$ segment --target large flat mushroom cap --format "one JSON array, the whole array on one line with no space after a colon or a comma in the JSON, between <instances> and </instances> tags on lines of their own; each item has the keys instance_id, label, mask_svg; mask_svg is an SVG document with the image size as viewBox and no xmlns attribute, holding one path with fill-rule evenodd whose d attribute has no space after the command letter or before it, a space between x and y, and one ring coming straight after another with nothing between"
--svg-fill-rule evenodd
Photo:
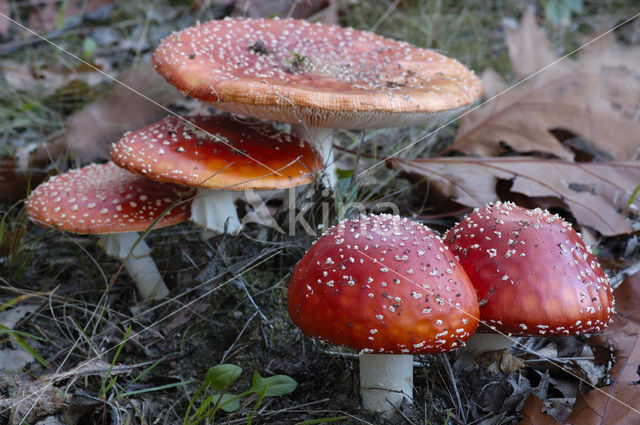
<instances>
[{"instance_id":1,"label":"large flat mushroom cap","mask_svg":"<svg viewBox=\"0 0 640 425\"><path fill-rule=\"evenodd\" d=\"M497 203L475 210L447 233L444 239L465 269L476 289L480 303L481 319L502 332L522 336L562 336L601 332L608 324L614 313L614 300L608 279L594 256L571 225L558 216L541 209L530 210L511 203Z\"/></svg>"},{"instance_id":2,"label":"large flat mushroom cap","mask_svg":"<svg viewBox=\"0 0 640 425\"><path fill-rule=\"evenodd\" d=\"M196 190L188 187L159 182L135 175L110 162L105 164L93 164L52 177L46 182L38 186L29 196L26 202L26 211L29 218L40 224L79 234L100 234L143 231L177 201L179 202L156 223L155 227L169 226L187 220L190 215L190 204Z\"/></svg>"},{"instance_id":3,"label":"large flat mushroom cap","mask_svg":"<svg viewBox=\"0 0 640 425\"><path fill-rule=\"evenodd\" d=\"M133 172L156 180L223 190L270 189L282 189L312 182L314 172L322 168L322 162L309 143L302 141L296 137L279 131L271 125L260 123L246 124L229 117L213 116L195 116L182 118L169 116L140 130L127 133L112 149L111 158L116 164Z\"/></svg>"},{"instance_id":4,"label":"large flat mushroom cap","mask_svg":"<svg viewBox=\"0 0 640 425\"><path fill-rule=\"evenodd\" d=\"M297 265L292 275L288 291L288 311L293 323L309 336L336 344L376 353L402 354L441 353L457 348L474 333L478 324L478 309L477 298L466 274L438 236L421 224L397 216L385 215L373 215L343 221L331 229L317 241Z\"/></svg>"},{"instance_id":5,"label":"large flat mushroom cap","mask_svg":"<svg viewBox=\"0 0 640 425\"><path fill-rule=\"evenodd\" d=\"M189 96L214 103L216 107L232 112L270 120L321 127L357 129L415 125L450 116L468 106L482 94L481 83L475 74L457 61L435 52L368 32L292 19L269 19L230 18L206 22L167 36L155 51L153 61L154 68L173 85Z\"/></svg>"}]
</instances>

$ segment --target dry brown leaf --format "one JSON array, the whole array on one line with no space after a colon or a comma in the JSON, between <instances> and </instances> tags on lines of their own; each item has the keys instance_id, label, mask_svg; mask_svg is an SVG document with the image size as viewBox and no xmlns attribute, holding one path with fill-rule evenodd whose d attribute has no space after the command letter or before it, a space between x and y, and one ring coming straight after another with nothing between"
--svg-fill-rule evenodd
<instances>
[{"instance_id":1,"label":"dry brown leaf","mask_svg":"<svg viewBox=\"0 0 640 425\"><path fill-rule=\"evenodd\" d=\"M616 37L614 32L610 32L605 34L596 41L588 44L580 53L580 64L595 69L605 67L618 67L622 66L630 70L631 74L637 79L640 75L640 50L638 47L626 46L616 42Z\"/></svg>"},{"instance_id":2,"label":"dry brown leaf","mask_svg":"<svg viewBox=\"0 0 640 425\"><path fill-rule=\"evenodd\" d=\"M640 83L628 77L628 72L619 69L601 73L577 72L564 75L539 87L533 82L527 82L510 90L463 118L456 139L450 149L470 154L490 156L497 156L504 152L499 142L505 141L516 152L545 152L567 160L573 159L573 152L562 145L549 130L564 129L581 138L598 150L608 153L615 159L628 159L637 157L639 144L640 120L632 120L628 113L639 100L628 98L637 97L640 92Z\"/></svg>"},{"instance_id":3,"label":"dry brown leaf","mask_svg":"<svg viewBox=\"0 0 640 425\"><path fill-rule=\"evenodd\" d=\"M66 80L63 74L41 69L35 71L25 64L13 63L6 61L0 65L0 72L9 86L15 90L23 91L35 88L40 92L46 95L54 91L66 83Z\"/></svg>"},{"instance_id":4,"label":"dry brown leaf","mask_svg":"<svg viewBox=\"0 0 640 425\"><path fill-rule=\"evenodd\" d=\"M389 165L402 171L415 180L429 179L429 184L462 205L477 207L499 199L496 193L496 185L499 179L512 181L511 191L534 197L555 197L561 199L569 208L579 223L593 228L606 235L629 233L632 229L624 213L628 201L640 181L640 162L624 161L593 163L577 163L560 160L544 160L532 157L477 158L467 157L419 159L409 161L391 160ZM636 205L640 206L640 201L636 200Z\"/></svg>"},{"instance_id":5,"label":"dry brown leaf","mask_svg":"<svg viewBox=\"0 0 640 425\"><path fill-rule=\"evenodd\" d=\"M32 163L44 168L54 159L69 149L80 162L85 163L100 159L108 159L111 144L119 140L124 132L137 129L169 113L161 107L183 96L154 71L149 64L143 64L129 70L116 77L121 84L114 82L113 89L72 115L68 120L65 131L51 137L49 142L34 149L18 149L16 155L20 169L26 169ZM0 189L3 181L0 175Z\"/></svg>"},{"instance_id":6,"label":"dry brown leaf","mask_svg":"<svg viewBox=\"0 0 640 425\"><path fill-rule=\"evenodd\" d=\"M119 139L125 131L135 130L168 113L149 99L153 100L161 105L169 104L171 100L179 95L177 91L146 64L134 68L119 76L118 80L125 85L114 83L113 90L85 107L70 118L65 135L67 145L81 162L87 162L95 160L108 158L111 144ZM135 92L123 85L133 88Z\"/></svg>"},{"instance_id":7,"label":"dry brown leaf","mask_svg":"<svg viewBox=\"0 0 640 425\"><path fill-rule=\"evenodd\" d=\"M504 81L500 75L493 69L489 68L484 71L480 76L484 92L483 93L486 98L491 98L498 95L504 91L508 89L508 85Z\"/></svg>"},{"instance_id":8,"label":"dry brown leaf","mask_svg":"<svg viewBox=\"0 0 640 425\"><path fill-rule=\"evenodd\" d=\"M85 83L89 86L95 86L103 82L107 79L102 73L90 68L82 72L68 72L68 70L56 70L57 65L53 65L52 68L37 68L20 63L6 61L0 65L0 72L7 83L12 89L20 91L37 91L41 96L46 96L63 89L67 86L74 84L81 81ZM101 64L104 72L108 72L112 71L108 67Z\"/></svg>"},{"instance_id":9,"label":"dry brown leaf","mask_svg":"<svg viewBox=\"0 0 640 425\"><path fill-rule=\"evenodd\" d=\"M528 76L551 64L558 59L548 39L536 22L536 16L533 8L529 7L524 13L519 26L516 30L508 29L506 38L511 64L518 77L523 78ZM554 65L554 67L560 67L564 73L569 66L567 60Z\"/></svg>"},{"instance_id":10,"label":"dry brown leaf","mask_svg":"<svg viewBox=\"0 0 640 425\"><path fill-rule=\"evenodd\" d=\"M517 425L558 425L558 422L550 415L543 412L544 404L542 400L533 394L530 394L523 407L521 413L525 416Z\"/></svg>"},{"instance_id":11,"label":"dry brown leaf","mask_svg":"<svg viewBox=\"0 0 640 425\"><path fill-rule=\"evenodd\" d=\"M640 273L637 273L624 281L615 291L617 315L613 324L608 327L604 332L591 338L590 343L596 346L610 346L614 348L616 361L610 372L610 385L591 391L584 396L578 399L573 411L566 421L567 424L586 425L630 425L640 423L640 390L638 368L640 361L640 314L637 307L640 303Z\"/></svg>"},{"instance_id":12,"label":"dry brown leaf","mask_svg":"<svg viewBox=\"0 0 640 425\"><path fill-rule=\"evenodd\" d=\"M613 158L623 160L634 158L638 155L640 127L640 78L635 78L640 69L640 60L636 59L639 49L622 48L605 37L590 45L578 62L566 58L550 67L539 74L517 85L463 118L455 141L450 149L470 154L492 156L500 155L504 150L499 143L504 142L517 152L539 152L550 153L561 159L573 159L573 152L563 145L551 134L549 130L561 129L579 137L596 150L607 153ZM509 34L508 42L514 67L521 76L525 76L546 66L556 58L548 43L541 41L542 34L535 24L533 16L529 13L524 16L520 29ZM491 87L496 87L495 74L488 74L494 79L487 82L491 94L497 94ZM608 58L615 54L616 60Z\"/></svg>"}]
</instances>

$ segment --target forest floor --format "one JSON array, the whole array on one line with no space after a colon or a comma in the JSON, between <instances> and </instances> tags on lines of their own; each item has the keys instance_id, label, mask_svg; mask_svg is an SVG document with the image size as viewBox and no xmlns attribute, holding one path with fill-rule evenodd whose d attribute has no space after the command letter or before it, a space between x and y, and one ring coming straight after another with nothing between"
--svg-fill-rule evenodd
<instances>
[{"instance_id":1,"label":"forest floor","mask_svg":"<svg viewBox=\"0 0 640 425\"><path fill-rule=\"evenodd\" d=\"M559 424L570 415L584 423L640 423L640 388L635 370L640 358L635 346L640 327L632 306L640 294L637 199L640 170L637 160L640 134L640 22L637 1L379 1L302 1L293 9L284 1L124 1L0 1L0 21L0 330L0 424L174 424L178 423L351 424ZM339 181L333 194L316 191L310 202L290 201L291 192L260 193L264 206L259 215L252 201L240 195L235 204L247 223L240 234L203 238L197 227L186 223L150 232L146 240L172 294L164 301L142 303L119 261L105 256L94 237L59 232L30 223L23 209L28 191L53 174L108 159L109 146L127 132L167 115L158 105L182 115L214 112L213 108L183 96L153 72L149 62L153 50L166 35L201 21L245 14L252 16L295 16L361 29L443 52L483 76L486 98L506 99L500 111L486 112L499 102L491 100L477 111L483 126L471 116L437 129L426 127L336 132L335 141ZM357 353L307 338L289 321L286 303L287 282L296 263L326 227L360 212L398 212L443 233L474 207L496 200L512 200L525 206L550 208L581 230L621 294L621 318L611 332L599 338L522 338L524 348L474 358L453 353L415 357L413 401L402 405L389 421L359 408ZM244 371L228 391L238 394L251 388L254 371L265 377L284 374L298 383L285 395L262 398L249 391L232 412L204 405L204 393L198 393L211 366L234 363ZM474 156L476 163L448 167L464 191L474 187L474 178L484 179L478 193L466 198L436 178L436 165L405 162L414 159L451 157L451 145L459 158ZM529 109L501 91L564 55L555 69L565 72L518 88L544 105ZM556 140L530 148L495 129L503 124L518 128L535 145L540 131ZM496 173L493 160L505 157L537 162ZM592 39L617 26L607 46L574 53ZM593 386L601 387L616 400L603 408ZM593 64L595 80L579 79L579 72ZM560 91L584 82L585 90L560 97ZM565 178L577 183L562 188L550 184ZM522 18L531 5L536 19L528 23ZM531 129L510 115L526 116ZM204 414L188 423L187 412ZM135 94L103 72L136 89ZM563 64L579 64L568 74ZM571 109L562 116L558 103Z\"/></svg>"}]
</instances>

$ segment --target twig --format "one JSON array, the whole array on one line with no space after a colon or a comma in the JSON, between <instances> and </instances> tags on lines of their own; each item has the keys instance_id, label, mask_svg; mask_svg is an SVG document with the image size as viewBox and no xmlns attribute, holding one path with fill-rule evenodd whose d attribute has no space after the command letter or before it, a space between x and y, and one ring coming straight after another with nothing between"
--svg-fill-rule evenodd
<instances>
[{"instance_id":1,"label":"twig","mask_svg":"<svg viewBox=\"0 0 640 425\"><path fill-rule=\"evenodd\" d=\"M255 311L253 314L246 322L233 342L229 348L224 352L222 357L220 363L224 363L225 360L227 356L239 340L248 326L249 324L253 319L259 312L260 311Z\"/></svg>"},{"instance_id":2,"label":"twig","mask_svg":"<svg viewBox=\"0 0 640 425\"><path fill-rule=\"evenodd\" d=\"M628 277L640 271L640 262L637 262L629 267L621 270L614 276L610 279L610 285L612 289L616 288Z\"/></svg>"},{"instance_id":3,"label":"twig","mask_svg":"<svg viewBox=\"0 0 640 425\"><path fill-rule=\"evenodd\" d=\"M459 411L461 416L463 416L463 422L466 422L466 417L463 407L462 401L457 386L455 377L448 358L445 353L441 356L444 360L445 367L450 379L456 399L458 406Z\"/></svg>"},{"instance_id":4,"label":"twig","mask_svg":"<svg viewBox=\"0 0 640 425\"><path fill-rule=\"evenodd\" d=\"M559 362L572 361L582 361L580 360L593 361L595 358L592 356L584 356L580 357L569 357L555 358L553 359ZM533 359L525 359L524 362L526 363L545 362L549 361L545 358L535 358Z\"/></svg>"},{"instance_id":5,"label":"twig","mask_svg":"<svg viewBox=\"0 0 640 425\"><path fill-rule=\"evenodd\" d=\"M43 376L41 379L47 380L52 382L56 382L62 380L73 377L93 375L99 375L111 371L112 374L118 374L127 373L134 369L145 367L157 363L178 360L189 356L196 350L191 350L184 353L177 354L172 356L168 356L159 360L152 360L130 365L115 365L111 368L107 363L105 367L87 368L75 368L69 371L56 373Z\"/></svg>"},{"instance_id":6,"label":"twig","mask_svg":"<svg viewBox=\"0 0 640 425\"><path fill-rule=\"evenodd\" d=\"M358 151L355 151L351 149L335 144L333 144L333 148L353 155L362 157L369 158L376 160L386 161L389 158L383 157L379 157L376 155L374 155L366 153L358 153Z\"/></svg>"},{"instance_id":7,"label":"twig","mask_svg":"<svg viewBox=\"0 0 640 425\"><path fill-rule=\"evenodd\" d=\"M257 305L249 291L246 285L244 278L240 277L239 276L237 280L238 282L238 286L239 286L243 289L247 296L249 300L263 320L263 321L268 322L269 320L261 311L259 306Z\"/></svg>"}]
</instances>

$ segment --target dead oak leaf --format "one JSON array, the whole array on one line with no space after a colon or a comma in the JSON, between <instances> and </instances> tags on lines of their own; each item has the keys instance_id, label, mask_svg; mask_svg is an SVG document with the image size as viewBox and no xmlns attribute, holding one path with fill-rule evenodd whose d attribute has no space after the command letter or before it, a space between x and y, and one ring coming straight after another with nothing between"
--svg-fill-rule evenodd
<instances>
[{"instance_id":1,"label":"dead oak leaf","mask_svg":"<svg viewBox=\"0 0 640 425\"><path fill-rule=\"evenodd\" d=\"M624 45L616 41L616 37L614 32L609 32L604 34L596 40L586 45L580 52L580 64L595 69L622 67L628 68L631 77L636 78L640 78L640 49L635 46Z\"/></svg>"},{"instance_id":2,"label":"dead oak leaf","mask_svg":"<svg viewBox=\"0 0 640 425\"><path fill-rule=\"evenodd\" d=\"M163 106L178 96L175 90L160 76L151 70L149 65L140 65L126 71L119 77L112 90L94 101L75 113L69 118L64 137L66 144L81 162L86 162L108 158L111 144L119 139L125 131L135 130L167 114ZM54 139L53 144L60 143Z\"/></svg>"},{"instance_id":3,"label":"dead oak leaf","mask_svg":"<svg viewBox=\"0 0 640 425\"><path fill-rule=\"evenodd\" d=\"M638 368L640 360L640 316L637 311L637 306L640 301L640 273L637 273L624 281L615 291L617 314L614 318L614 322L603 333L590 338L590 345L613 347L615 353L616 361L610 371L610 385L591 391L578 399L572 412L566 420L566 424L591 425L628 425L640 423L640 390Z\"/></svg>"},{"instance_id":4,"label":"dead oak leaf","mask_svg":"<svg viewBox=\"0 0 640 425\"><path fill-rule=\"evenodd\" d=\"M627 203L640 180L640 162L630 161L620 161L596 163L577 163L561 160L544 160L534 157L513 157L491 158L452 157L444 158L419 159L407 161L398 159L390 160L389 165L400 170L411 179L416 180L428 179L430 184L443 194L461 204L472 207L478 207L497 200L496 186L499 180L508 180L512 182L511 191L533 197L553 197L561 199L569 208L579 223L593 228L606 235L614 235L632 232L632 228L625 215ZM636 205L640 207L640 201L636 201Z\"/></svg>"},{"instance_id":5,"label":"dead oak leaf","mask_svg":"<svg viewBox=\"0 0 640 425\"><path fill-rule=\"evenodd\" d=\"M612 70L607 72L595 73L586 71L565 74L538 87L535 79L513 88L463 118L456 139L449 149L475 155L497 156L505 152L499 142L504 142L517 152L539 152L550 153L561 159L573 160L574 154L557 139L549 130L563 129L579 137L598 150L608 153L615 159L635 158L638 153L638 135L640 131L640 120L633 120L624 112L633 108L634 99L628 99L640 92L640 83L631 81L623 70ZM630 89L637 86L637 92Z\"/></svg>"},{"instance_id":6,"label":"dead oak leaf","mask_svg":"<svg viewBox=\"0 0 640 425\"><path fill-rule=\"evenodd\" d=\"M556 61L558 57L548 39L540 27L537 25L535 12L534 8L530 7L524 13L517 29L511 29L507 28L507 34L506 39L509 55L513 70L521 78L531 75ZM565 61L552 65L555 67L560 67L564 72L568 66L569 62Z\"/></svg>"},{"instance_id":7,"label":"dead oak leaf","mask_svg":"<svg viewBox=\"0 0 640 425\"><path fill-rule=\"evenodd\" d=\"M487 94L491 101L463 117L456 139L449 149L469 154L495 156L505 153L501 143L505 143L516 152L536 152L550 154L563 159L572 160L575 155L550 132L559 128L579 137L596 150L607 153L614 159L626 160L638 156L638 135L640 131L640 76L640 49L624 48L616 44L612 37L605 36L590 44L581 54L578 61L567 59L554 63L558 58L536 23L534 15L529 11L524 15L519 30L507 32L507 42L513 66L519 77L526 78L509 89L491 71L485 71L483 83L487 85ZM537 71L542 71L532 77L526 79Z\"/></svg>"},{"instance_id":8,"label":"dead oak leaf","mask_svg":"<svg viewBox=\"0 0 640 425\"><path fill-rule=\"evenodd\" d=\"M524 417L517 425L558 425L558 423L551 414L544 413L544 404L542 400L533 394L530 394L527 399L521 411Z\"/></svg>"},{"instance_id":9,"label":"dead oak leaf","mask_svg":"<svg viewBox=\"0 0 640 425\"><path fill-rule=\"evenodd\" d=\"M0 65L0 74L12 90L27 92L37 92L44 97L55 93L64 90L65 87L72 87L73 84L81 81L85 83L89 86L96 86L106 80L104 72L111 72L109 64L102 60L100 66L103 72L97 71L91 68L81 72L56 69L58 66L48 67L39 67L33 64L29 65L6 61Z\"/></svg>"}]
</instances>

